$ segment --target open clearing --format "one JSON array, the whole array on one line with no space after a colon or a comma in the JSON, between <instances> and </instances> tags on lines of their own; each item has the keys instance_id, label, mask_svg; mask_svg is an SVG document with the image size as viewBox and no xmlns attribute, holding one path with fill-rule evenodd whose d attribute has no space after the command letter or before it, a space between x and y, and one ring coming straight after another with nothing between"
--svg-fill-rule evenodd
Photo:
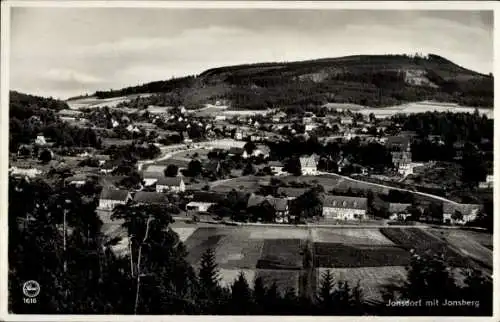
<instances>
[{"instance_id":1,"label":"open clearing","mask_svg":"<svg viewBox=\"0 0 500 322\"><path fill-rule=\"evenodd\" d=\"M233 189L251 193L257 191L260 187L261 184L267 184L269 180L269 177L245 176L246 177L241 177L228 180L225 181L212 187L211 190L218 192L228 192L233 190Z\"/></svg>"},{"instance_id":2,"label":"open clearing","mask_svg":"<svg viewBox=\"0 0 500 322\"><path fill-rule=\"evenodd\" d=\"M181 241L184 242L192 235L197 228L193 227L172 227L172 230L176 232L178 234Z\"/></svg>"},{"instance_id":3,"label":"open clearing","mask_svg":"<svg viewBox=\"0 0 500 322\"><path fill-rule=\"evenodd\" d=\"M462 267L467 267L471 264L469 260L450 247L448 243L418 228L381 228L380 231L388 238L398 245L408 250L413 249L417 252L424 252L431 251L438 254L443 254L448 262L453 266Z\"/></svg>"},{"instance_id":4,"label":"open clearing","mask_svg":"<svg viewBox=\"0 0 500 322\"><path fill-rule=\"evenodd\" d=\"M309 234L306 228L298 228L288 227L284 228L266 227L252 227L248 230L250 230L250 239L307 239Z\"/></svg>"},{"instance_id":5,"label":"open clearing","mask_svg":"<svg viewBox=\"0 0 500 322\"><path fill-rule=\"evenodd\" d=\"M430 229L428 230L442 240L449 243L466 255L470 257L485 266L491 269L493 266L493 251L482 245L481 241L485 242L489 235L490 242L492 242L492 235L487 233L474 232L455 229Z\"/></svg>"},{"instance_id":6,"label":"open clearing","mask_svg":"<svg viewBox=\"0 0 500 322\"><path fill-rule=\"evenodd\" d=\"M382 234L379 229L359 228L337 228L333 229L325 228L311 228L313 242L320 242L341 243L355 245L394 245L394 243Z\"/></svg>"}]
</instances>

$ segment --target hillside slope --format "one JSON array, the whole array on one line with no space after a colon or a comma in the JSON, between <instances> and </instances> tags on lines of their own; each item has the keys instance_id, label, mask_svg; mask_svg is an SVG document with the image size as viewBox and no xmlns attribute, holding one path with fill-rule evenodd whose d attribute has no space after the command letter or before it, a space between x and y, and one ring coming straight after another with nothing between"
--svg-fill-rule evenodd
<instances>
[{"instance_id":1,"label":"hillside slope","mask_svg":"<svg viewBox=\"0 0 500 322\"><path fill-rule=\"evenodd\" d=\"M163 93L159 96L153 95L153 100L163 97L159 103L170 104L182 104L190 107L217 100L228 100L233 108L244 109L260 109L287 106L302 106L323 104L328 102L351 103L374 107L385 106L414 101L429 100L448 101L470 106L493 107L493 77L466 69L440 56L430 54L426 57L412 57L405 55L363 55L295 62L267 63L221 67L207 70L199 75L154 82L138 86L118 90L94 93L97 98L106 98L141 93Z\"/></svg>"}]
</instances>

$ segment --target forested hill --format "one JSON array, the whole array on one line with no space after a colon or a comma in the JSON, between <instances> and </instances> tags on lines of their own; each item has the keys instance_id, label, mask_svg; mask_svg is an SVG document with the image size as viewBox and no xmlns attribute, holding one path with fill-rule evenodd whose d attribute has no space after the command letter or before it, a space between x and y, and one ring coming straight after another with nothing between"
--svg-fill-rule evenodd
<instances>
[{"instance_id":1,"label":"forested hill","mask_svg":"<svg viewBox=\"0 0 500 322\"><path fill-rule=\"evenodd\" d=\"M462 105L488 107L493 107L493 77L466 69L440 56L430 54L426 56L390 55L363 55L295 62L271 63L231 66L210 69L199 75L154 82L118 90L95 92L97 98L107 98L142 93L168 93L170 103L177 103L189 106L201 104L217 100L228 100L234 108L251 109L262 109L283 106L322 104L329 102L343 102L371 106L387 106L411 101L432 100L455 102Z\"/></svg>"}]
</instances>

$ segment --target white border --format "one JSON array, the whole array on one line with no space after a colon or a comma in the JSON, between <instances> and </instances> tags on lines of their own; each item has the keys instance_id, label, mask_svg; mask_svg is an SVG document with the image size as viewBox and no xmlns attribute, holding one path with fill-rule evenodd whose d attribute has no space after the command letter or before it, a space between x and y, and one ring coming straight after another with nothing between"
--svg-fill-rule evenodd
<instances>
[{"instance_id":1,"label":"white border","mask_svg":"<svg viewBox=\"0 0 500 322\"><path fill-rule=\"evenodd\" d=\"M248 321L257 319L264 321L330 321L332 317L323 317L243 316L130 316L104 315L16 315L7 313L8 266L7 237L7 181L8 153L6 153L8 145L8 104L9 76L10 12L10 7L75 7L98 8L106 7L139 8L176 8L221 9L225 8L246 9L359 9L385 10L389 9L412 10L493 10L500 8L500 4L493 1L417 1L413 2L393 1L322 2L318 1L305 2L293 1L140 1L14 1L6 0L1 2L1 91L0 100L2 108L0 112L0 128L2 132L0 143L3 153L0 153L0 160L2 168L0 175L0 198L1 202L0 222L0 319L10 321L161 321L171 320L180 321ZM497 277L494 281L494 318L458 317L333 317L333 319L341 321L362 321L366 320L377 321L399 321L404 320L427 321L442 320L457 321L498 320L500 305L500 284ZM494 277L499 276L498 266L499 262L500 232L499 208L494 202L494 224L496 233L494 237ZM498 140L494 140L494 159L495 163L494 176L494 201L499 200L499 174L496 165L499 161L497 153L499 146ZM494 36L494 53L497 58L499 42ZM500 26L500 20L495 11L494 26ZM498 77L498 65L495 58L494 63L494 74ZM495 138L500 138L500 130L495 126ZM494 113L495 118L500 117L500 112L497 107ZM499 83L495 81L495 93L499 92ZM495 94L495 105L499 106L499 99Z\"/></svg>"}]
</instances>

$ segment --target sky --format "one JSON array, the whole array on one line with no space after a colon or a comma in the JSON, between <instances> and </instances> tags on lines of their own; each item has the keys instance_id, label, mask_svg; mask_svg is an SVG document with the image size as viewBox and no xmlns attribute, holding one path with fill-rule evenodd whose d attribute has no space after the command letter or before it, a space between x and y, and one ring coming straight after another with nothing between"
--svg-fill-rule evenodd
<instances>
[{"instance_id":1,"label":"sky","mask_svg":"<svg viewBox=\"0 0 500 322\"><path fill-rule=\"evenodd\" d=\"M450 11L326 10L244 9L108 8L63 8L11 7L10 52L10 88L30 94L63 98L102 90L115 89L175 77L198 74L209 68L246 63L303 60L361 54L433 53L444 57L464 67L483 73L493 72L493 11Z\"/></svg>"}]
</instances>

